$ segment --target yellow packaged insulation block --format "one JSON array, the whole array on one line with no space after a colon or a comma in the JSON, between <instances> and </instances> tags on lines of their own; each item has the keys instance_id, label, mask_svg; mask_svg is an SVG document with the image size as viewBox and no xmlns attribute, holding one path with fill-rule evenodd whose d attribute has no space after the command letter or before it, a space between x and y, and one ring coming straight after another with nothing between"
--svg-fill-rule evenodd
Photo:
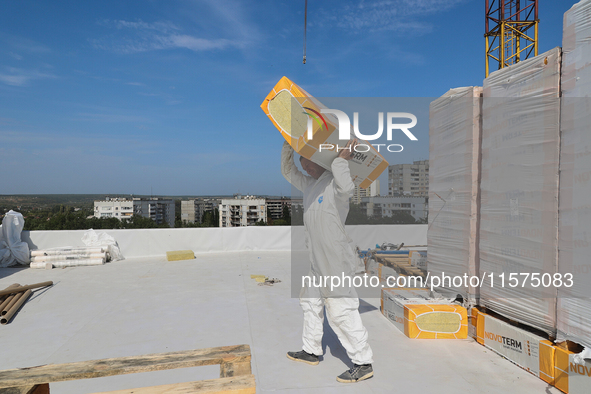
<instances>
[{"instance_id":1,"label":"yellow packaged insulation block","mask_svg":"<svg viewBox=\"0 0 591 394\"><path fill-rule=\"evenodd\" d=\"M332 161L337 155L336 146L343 147L347 144L347 140L339 140L339 135L336 118L329 114L321 114L321 109L326 109L325 106L300 87L284 76L267 96L261 105L262 109L282 135L298 154L312 161L330 171ZM370 148L367 152L357 152L349 162L350 169L354 184L363 188L368 188L388 166L388 163L383 157L373 146L365 141L358 141ZM308 138L308 127L312 128L312 138ZM324 145L321 150L321 144L332 145L334 149L329 149ZM352 140L355 136L349 132Z\"/></svg>"},{"instance_id":2,"label":"yellow packaged insulation block","mask_svg":"<svg viewBox=\"0 0 591 394\"><path fill-rule=\"evenodd\" d=\"M570 349L566 342L555 346L555 353L554 374L555 380L554 385L563 392L570 394L581 394L591 392L591 362L587 360L582 364L575 362L574 357L577 354Z\"/></svg>"},{"instance_id":3,"label":"yellow packaged insulation block","mask_svg":"<svg viewBox=\"0 0 591 394\"><path fill-rule=\"evenodd\" d=\"M473 338L478 341L477 330L477 326L479 311L478 307L471 307L470 310L469 321L470 319L469 330L469 335Z\"/></svg>"},{"instance_id":4,"label":"yellow packaged insulation block","mask_svg":"<svg viewBox=\"0 0 591 394\"><path fill-rule=\"evenodd\" d=\"M467 339L468 327L467 310L458 304L452 304L452 299L438 299L432 298L428 289L412 288L382 288L382 294L381 305L382 313L402 332L411 339Z\"/></svg>"},{"instance_id":5,"label":"yellow packaged insulation block","mask_svg":"<svg viewBox=\"0 0 591 394\"><path fill-rule=\"evenodd\" d=\"M191 250L182 250L180 251L170 251L166 252L168 261L177 261L184 260L195 259L194 252Z\"/></svg>"},{"instance_id":6,"label":"yellow packaged insulation block","mask_svg":"<svg viewBox=\"0 0 591 394\"><path fill-rule=\"evenodd\" d=\"M513 362L522 368L537 376L549 384L553 384L554 380L554 364L555 348L551 342L539 336L517 327L474 308L473 312L477 313L477 341L481 344Z\"/></svg>"}]
</instances>

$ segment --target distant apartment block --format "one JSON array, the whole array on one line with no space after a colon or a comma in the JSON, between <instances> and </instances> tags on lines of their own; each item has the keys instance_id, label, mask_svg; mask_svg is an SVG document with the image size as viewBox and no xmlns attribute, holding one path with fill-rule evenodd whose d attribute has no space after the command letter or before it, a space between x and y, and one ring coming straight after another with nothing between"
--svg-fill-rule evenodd
<instances>
[{"instance_id":1,"label":"distant apartment block","mask_svg":"<svg viewBox=\"0 0 591 394\"><path fill-rule=\"evenodd\" d=\"M354 193L351 199L351 203L360 204L363 197L378 196L380 195L380 181L376 179L366 190L358 186L355 186Z\"/></svg>"},{"instance_id":2,"label":"distant apartment block","mask_svg":"<svg viewBox=\"0 0 591 394\"><path fill-rule=\"evenodd\" d=\"M267 212L270 216L270 219L281 219L283 216L283 211L284 207L288 208L291 216L291 210L292 202L290 198L286 197L282 197L280 198L267 198L266 201L267 208Z\"/></svg>"},{"instance_id":3,"label":"distant apartment block","mask_svg":"<svg viewBox=\"0 0 591 394\"><path fill-rule=\"evenodd\" d=\"M114 217L120 220L124 220L128 219L133 215L139 215L154 220L157 224L166 223L169 227L173 228L175 219L175 207L173 199L150 198L107 198L106 200L94 202L94 216L100 218Z\"/></svg>"},{"instance_id":4,"label":"distant apartment block","mask_svg":"<svg viewBox=\"0 0 591 394\"><path fill-rule=\"evenodd\" d=\"M429 160L423 160L421 161L414 161L413 164L403 164L391 165L388 169L388 180L389 184L388 193L391 196L400 196L404 195L409 196L415 196L428 197L429 183Z\"/></svg>"},{"instance_id":5,"label":"distant apartment block","mask_svg":"<svg viewBox=\"0 0 591 394\"><path fill-rule=\"evenodd\" d=\"M410 196L379 196L377 197L363 197L361 203L361 208L366 211L368 217L372 216L377 217L391 217L398 211L406 211L416 220L427 219L428 213L428 197Z\"/></svg>"},{"instance_id":6,"label":"distant apartment block","mask_svg":"<svg viewBox=\"0 0 591 394\"><path fill-rule=\"evenodd\" d=\"M181 201L181 221L189 223L202 223L205 212L214 212L214 209L217 209L220 202L220 199L193 199Z\"/></svg>"},{"instance_id":7,"label":"distant apartment block","mask_svg":"<svg viewBox=\"0 0 591 394\"><path fill-rule=\"evenodd\" d=\"M125 198L111 198L107 197L106 200L100 201L94 201L94 216L98 218L106 218L115 217L120 220L129 219L133 215L134 211L134 204L133 200Z\"/></svg>"},{"instance_id":8,"label":"distant apartment block","mask_svg":"<svg viewBox=\"0 0 591 394\"><path fill-rule=\"evenodd\" d=\"M266 203L264 198L258 198L254 196L237 196L232 199L222 199L219 205L219 227L242 227L255 225L260 220L267 222L266 208Z\"/></svg>"}]
</instances>

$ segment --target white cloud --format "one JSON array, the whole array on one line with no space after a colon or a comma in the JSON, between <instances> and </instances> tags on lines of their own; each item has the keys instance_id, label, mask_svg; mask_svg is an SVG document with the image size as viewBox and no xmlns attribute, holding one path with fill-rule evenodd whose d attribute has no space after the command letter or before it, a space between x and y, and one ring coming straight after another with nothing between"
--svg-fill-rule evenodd
<instances>
[{"instance_id":1,"label":"white cloud","mask_svg":"<svg viewBox=\"0 0 591 394\"><path fill-rule=\"evenodd\" d=\"M79 113L77 118L74 120L92 121L112 123L127 122L149 122L149 119L139 116L127 115L121 114L117 114L109 113L111 114L101 113Z\"/></svg>"},{"instance_id":2,"label":"white cloud","mask_svg":"<svg viewBox=\"0 0 591 394\"><path fill-rule=\"evenodd\" d=\"M48 47L35 41L22 37L10 35L2 35L1 38L5 43L22 53L22 52L32 54L39 54L48 53L52 50ZM20 56L21 55L11 54L12 55Z\"/></svg>"},{"instance_id":3,"label":"white cloud","mask_svg":"<svg viewBox=\"0 0 591 394\"><path fill-rule=\"evenodd\" d=\"M240 38L241 42L251 43L263 40L264 36L260 32L257 26L250 21L247 16L250 9L252 9L248 2L244 2L233 0L202 0L194 5L204 4L212 10L214 19L219 20L220 27L225 29L230 34ZM199 13L196 9L196 14L199 15Z\"/></svg>"},{"instance_id":4,"label":"white cloud","mask_svg":"<svg viewBox=\"0 0 591 394\"><path fill-rule=\"evenodd\" d=\"M24 58L20 55L12 52L9 52L9 55L15 59L17 60L21 60Z\"/></svg>"},{"instance_id":5,"label":"white cloud","mask_svg":"<svg viewBox=\"0 0 591 394\"><path fill-rule=\"evenodd\" d=\"M12 86L24 86L28 85L30 81L37 79L58 78L54 75L45 73L33 70L26 70L18 68L11 67L7 67L5 73L0 73L0 82Z\"/></svg>"},{"instance_id":6,"label":"white cloud","mask_svg":"<svg viewBox=\"0 0 591 394\"><path fill-rule=\"evenodd\" d=\"M231 41L226 39L217 39L211 40L184 35L172 35L167 37L162 37L161 42L163 47L168 48L186 48L195 51L199 51L215 49L222 49L236 44Z\"/></svg>"},{"instance_id":7,"label":"white cloud","mask_svg":"<svg viewBox=\"0 0 591 394\"><path fill-rule=\"evenodd\" d=\"M222 49L241 46L239 42L223 38L211 39L184 34L180 34L177 26L169 22L161 22L147 23L142 21L132 22L121 20L114 21L102 20L99 24L116 28L118 30L126 30L127 34L109 41L105 39L94 39L90 41L95 48L128 54L156 50L162 50L180 48L188 49L196 52Z\"/></svg>"},{"instance_id":8,"label":"white cloud","mask_svg":"<svg viewBox=\"0 0 591 394\"><path fill-rule=\"evenodd\" d=\"M398 0L362 1L356 3L346 3L337 11L322 10L323 19L332 25L355 32L362 30L377 31L385 30L411 32L415 34L425 34L434 30L431 24L419 21L421 15L443 12L467 0Z\"/></svg>"},{"instance_id":9,"label":"white cloud","mask_svg":"<svg viewBox=\"0 0 591 394\"><path fill-rule=\"evenodd\" d=\"M0 74L0 81L8 85L15 86L22 86L26 84L29 80L29 78L22 76Z\"/></svg>"},{"instance_id":10,"label":"white cloud","mask_svg":"<svg viewBox=\"0 0 591 394\"><path fill-rule=\"evenodd\" d=\"M165 33L179 29L178 27L170 22L161 22L147 23L140 20L136 22L127 21L123 20L112 21L118 29L129 28L143 30L153 30Z\"/></svg>"}]
</instances>

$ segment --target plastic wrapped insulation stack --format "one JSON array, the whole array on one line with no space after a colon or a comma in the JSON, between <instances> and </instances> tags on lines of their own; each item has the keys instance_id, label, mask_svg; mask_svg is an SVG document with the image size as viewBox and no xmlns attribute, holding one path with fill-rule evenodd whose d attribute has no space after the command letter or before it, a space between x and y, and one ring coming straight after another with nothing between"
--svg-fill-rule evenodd
<instances>
[{"instance_id":1,"label":"plastic wrapped insulation stack","mask_svg":"<svg viewBox=\"0 0 591 394\"><path fill-rule=\"evenodd\" d=\"M564 275L572 273L574 285L570 288L560 287L558 291L557 326L557 341L568 339L591 349L591 265L588 260L591 255L591 159L591 135L589 128L591 121L591 1L583 1L574 5L564 16L562 90L562 109L561 128L562 138L560 166L559 233L559 272Z\"/></svg>"},{"instance_id":2,"label":"plastic wrapped insulation stack","mask_svg":"<svg viewBox=\"0 0 591 394\"><path fill-rule=\"evenodd\" d=\"M471 276L478 275L478 254L477 249L479 189L479 174L481 127L481 87L464 87L451 90L430 104L429 129L429 156L430 162L429 185L429 222L427 234L429 251L427 268L431 275L440 275L462 276L466 274ZM460 287L445 287L438 290L445 294L450 293L462 295L469 305L475 305L478 295L478 288L469 285Z\"/></svg>"},{"instance_id":3,"label":"plastic wrapped insulation stack","mask_svg":"<svg viewBox=\"0 0 591 394\"><path fill-rule=\"evenodd\" d=\"M508 318L534 327L554 336L556 329L556 288L545 279L543 286L530 279L535 274L540 278L549 279L557 272L559 148L561 49L555 48L545 53L492 73L484 82L482 115L483 120L481 182L480 237L480 274L486 278L481 289L481 304Z\"/></svg>"}]
</instances>

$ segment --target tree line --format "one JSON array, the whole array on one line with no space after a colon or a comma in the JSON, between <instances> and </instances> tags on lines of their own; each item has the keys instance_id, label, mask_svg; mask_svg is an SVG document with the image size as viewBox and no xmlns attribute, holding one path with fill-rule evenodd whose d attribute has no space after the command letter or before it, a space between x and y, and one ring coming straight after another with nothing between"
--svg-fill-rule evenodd
<instances>
[{"instance_id":1,"label":"tree line","mask_svg":"<svg viewBox=\"0 0 591 394\"><path fill-rule=\"evenodd\" d=\"M18 210L14 207L11 209L21 212L25 219L24 231L47 230L85 230L90 228L97 229L131 229L154 228L169 228L167 223L157 224L154 220L138 215L134 215L123 221L115 217L105 218L98 218L93 216L93 208L76 208L70 206L56 205L49 209L28 209ZM426 219L417 221L406 211L397 211L390 217L368 217L365 211L357 204L351 204L346 224L349 225L388 224L412 224L427 223ZM267 221L260 221L255 224L259 226L269 226L303 225L303 207L294 204L291 211L287 206L283 207L282 216L278 219L272 219L269 210L267 214ZM204 213L201 223L189 223L181 220L180 205L180 199L175 214L175 228L219 227L219 210L215 209ZM0 207L0 214L6 213L11 207Z\"/></svg>"}]
</instances>

